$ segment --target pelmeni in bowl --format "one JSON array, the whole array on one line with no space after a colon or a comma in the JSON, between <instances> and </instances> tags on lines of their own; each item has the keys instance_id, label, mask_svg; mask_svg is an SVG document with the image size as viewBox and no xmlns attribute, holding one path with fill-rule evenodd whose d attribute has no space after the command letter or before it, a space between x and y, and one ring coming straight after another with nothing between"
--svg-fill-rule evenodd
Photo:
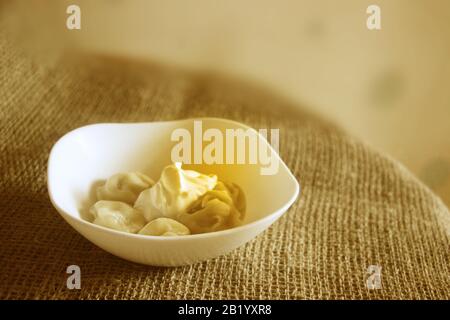
<instances>
[{"instance_id":1,"label":"pelmeni in bowl","mask_svg":"<svg viewBox=\"0 0 450 320\"><path fill-rule=\"evenodd\" d=\"M141 172L151 179L157 180L166 166L173 163L172 151L179 141L174 141L173 134L181 129L195 136L196 124L201 123L203 131L203 137L207 137L208 130L221 134L225 137L228 130L254 130L243 124L225 119L209 118L161 122L122 124L94 124L71 131L56 142L51 151L48 164L48 187L50 199L60 215L80 234L101 248L117 256L131 261L150 265L167 266L186 265L225 254L254 238L272 224L293 204L299 193L299 184L276 152L262 135L257 135L257 142L268 149L268 156L277 161L278 166L267 175L261 173L267 164L262 162L252 163L183 163L183 170L192 170L205 175L216 175L218 181L237 184L245 196L245 215L242 222L239 226L224 229L221 224L227 224L227 219L222 219L219 213L215 225L218 231L186 235L164 236L124 232L93 223L93 215L86 219L85 214L98 200L97 195L91 191L117 173ZM217 203L216 198L226 204L226 196L222 194L204 194L203 199L199 199L186 209L186 214L195 214L192 216L180 217L180 223L193 229L198 225L201 232L203 210L218 205L225 212L232 209ZM230 187L227 192L239 200L239 191ZM135 209L132 199L127 197L127 205ZM136 225L131 223L133 232L141 226L140 222ZM208 146L205 139L202 147L204 151ZM211 191L223 188L217 184ZM130 189L134 199L136 189ZM170 232L171 227L166 224L166 232ZM118 187L122 191L120 181L127 181L119 179ZM236 200L235 207L242 205ZM201 212L196 217L195 212ZM144 224L150 223L145 219Z\"/></svg>"},{"instance_id":2,"label":"pelmeni in bowl","mask_svg":"<svg viewBox=\"0 0 450 320\"><path fill-rule=\"evenodd\" d=\"M218 231L235 227L241 224L245 215L245 197L242 191L236 184L219 181L216 175L206 175L193 170L182 170L182 163L175 163L164 168L158 181L154 184L152 179L142 173L136 172L114 174L96 189L97 201L90 209L90 213L94 216L92 223L105 227L124 232L164 236L177 236ZM106 202L105 198L111 200Z\"/></svg>"}]
</instances>

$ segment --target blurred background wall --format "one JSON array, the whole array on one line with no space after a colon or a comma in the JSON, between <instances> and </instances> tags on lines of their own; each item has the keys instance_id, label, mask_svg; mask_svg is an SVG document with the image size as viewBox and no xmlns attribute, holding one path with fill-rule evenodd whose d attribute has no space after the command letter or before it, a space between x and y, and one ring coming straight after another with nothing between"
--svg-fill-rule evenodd
<instances>
[{"instance_id":1,"label":"blurred background wall","mask_svg":"<svg viewBox=\"0 0 450 320\"><path fill-rule=\"evenodd\" d=\"M220 1L208 0L176 1L172 0L158 1L147 0L45 1L3 1L1 8L3 18L14 33L26 44L47 57L61 50L83 50L136 57L197 70L209 70L256 81L288 97L302 107L310 109L336 122L343 128L401 161L450 205L450 1L446 0L340 0L300 0L292 1L236 0ZM70 31L65 28L68 4L78 4L81 9L82 30ZM382 30L370 31L366 28L367 7L372 4L380 5Z\"/></svg>"}]
</instances>

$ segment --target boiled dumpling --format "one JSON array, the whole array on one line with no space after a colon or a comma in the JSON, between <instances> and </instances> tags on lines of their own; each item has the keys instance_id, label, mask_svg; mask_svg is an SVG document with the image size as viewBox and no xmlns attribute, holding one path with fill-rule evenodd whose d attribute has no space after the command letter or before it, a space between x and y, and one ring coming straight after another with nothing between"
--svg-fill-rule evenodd
<instances>
[{"instance_id":1,"label":"boiled dumpling","mask_svg":"<svg viewBox=\"0 0 450 320\"><path fill-rule=\"evenodd\" d=\"M187 207L209 190L213 189L217 182L217 176L213 175L207 175L191 170L183 170L180 163L176 163L165 167L158 182L151 188L142 192L139 196L135 204L135 208L143 212L145 218L149 221L161 217L175 218L178 213L185 212Z\"/></svg>"},{"instance_id":2,"label":"boiled dumpling","mask_svg":"<svg viewBox=\"0 0 450 320\"><path fill-rule=\"evenodd\" d=\"M121 201L133 205L141 192L144 190L149 188L154 185L154 181L142 173L136 172L131 172L129 173L119 173L112 176L106 181L104 185L100 186L97 190L97 196L98 200L104 200Z\"/></svg>"},{"instance_id":3,"label":"boiled dumpling","mask_svg":"<svg viewBox=\"0 0 450 320\"><path fill-rule=\"evenodd\" d=\"M217 190L228 191L228 192L231 197L233 201L233 203L236 208L241 214L239 217L240 220L243 220L245 214L246 208L246 201L245 196L242 190L237 184L229 182L222 182L217 184L215 189Z\"/></svg>"},{"instance_id":4,"label":"boiled dumpling","mask_svg":"<svg viewBox=\"0 0 450 320\"><path fill-rule=\"evenodd\" d=\"M136 233L145 226L146 222L141 213L129 205L125 203L117 201L110 201L102 200L97 202L91 207L90 211L94 218L93 223L99 225L116 230L132 233Z\"/></svg>"},{"instance_id":5,"label":"boiled dumpling","mask_svg":"<svg viewBox=\"0 0 450 320\"><path fill-rule=\"evenodd\" d=\"M177 219L188 227L192 233L202 233L222 230L234 227L241 224L244 218L246 207L245 198L243 192L236 184L226 183L219 181L213 190L208 191L191 205L186 212L178 214Z\"/></svg>"},{"instance_id":6,"label":"boiled dumpling","mask_svg":"<svg viewBox=\"0 0 450 320\"><path fill-rule=\"evenodd\" d=\"M158 218L148 223L144 228L139 231L139 234L156 236L170 236L189 235L191 231L185 226L179 222L173 219L167 218Z\"/></svg>"}]
</instances>

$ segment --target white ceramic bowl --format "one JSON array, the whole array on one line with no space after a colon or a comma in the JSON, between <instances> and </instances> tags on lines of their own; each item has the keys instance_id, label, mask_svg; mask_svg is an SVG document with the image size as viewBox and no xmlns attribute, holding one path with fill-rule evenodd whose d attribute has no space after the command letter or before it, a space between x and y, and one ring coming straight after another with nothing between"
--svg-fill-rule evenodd
<instances>
[{"instance_id":1,"label":"white ceramic bowl","mask_svg":"<svg viewBox=\"0 0 450 320\"><path fill-rule=\"evenodd\" d=\"M54 206L64 219L76 230L86 238L101 248L117 256L134 262L158 266L174 266L190 264L227 253L252 239L267 228L291 206L299 194L299 184L287 167L271 147L270 152L279 159L279 169L276 175L260 175L260 164L196 165L182 166L205 173L216 173L220 179L235 182L241 186L247 198L247 215L244 225L223 231L194 235L170 237L147 236L120 232L92 224L82 218L82 212L86 207L94 202L90 191L95 182L106 179L117 172L142 171L157 181L163 167L171 163L171 149L177 143L170 140L173 129L186 128L192 132L194 120L202 120L204 130L215 127L223 132L227 129L250 128L240 123L228 120L215 118L203 118L165 122L118 124L95 124L79 128L64 135L52 148L48 164L48 187L50 198ZM267 146L267 140L259 136Z\"/></svg>"}]
</instances>

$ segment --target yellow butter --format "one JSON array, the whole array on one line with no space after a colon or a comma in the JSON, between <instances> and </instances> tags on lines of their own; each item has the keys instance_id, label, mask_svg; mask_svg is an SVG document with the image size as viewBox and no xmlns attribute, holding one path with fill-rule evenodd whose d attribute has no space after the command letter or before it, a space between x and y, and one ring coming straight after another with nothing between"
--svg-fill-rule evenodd
<instances>
[{"instance_id":1,"label":"yellow butter","mask_svg":"<svg viewBox=\"0 0 450 320\"><path fill-rule=\"evenodd\" d=\"M161 176L154 186L149 189L142 192L139 196L135 204L135 208L143 212L145 218L149 221L161 217L175 218L177 214L185 211L187 207L191 205L196 200L208 191L213 189L217 182L217 176L213 175L207 175L191 170L183 170L180 163L167 166L163 170Z\"/></svg>"}]
</instances>

